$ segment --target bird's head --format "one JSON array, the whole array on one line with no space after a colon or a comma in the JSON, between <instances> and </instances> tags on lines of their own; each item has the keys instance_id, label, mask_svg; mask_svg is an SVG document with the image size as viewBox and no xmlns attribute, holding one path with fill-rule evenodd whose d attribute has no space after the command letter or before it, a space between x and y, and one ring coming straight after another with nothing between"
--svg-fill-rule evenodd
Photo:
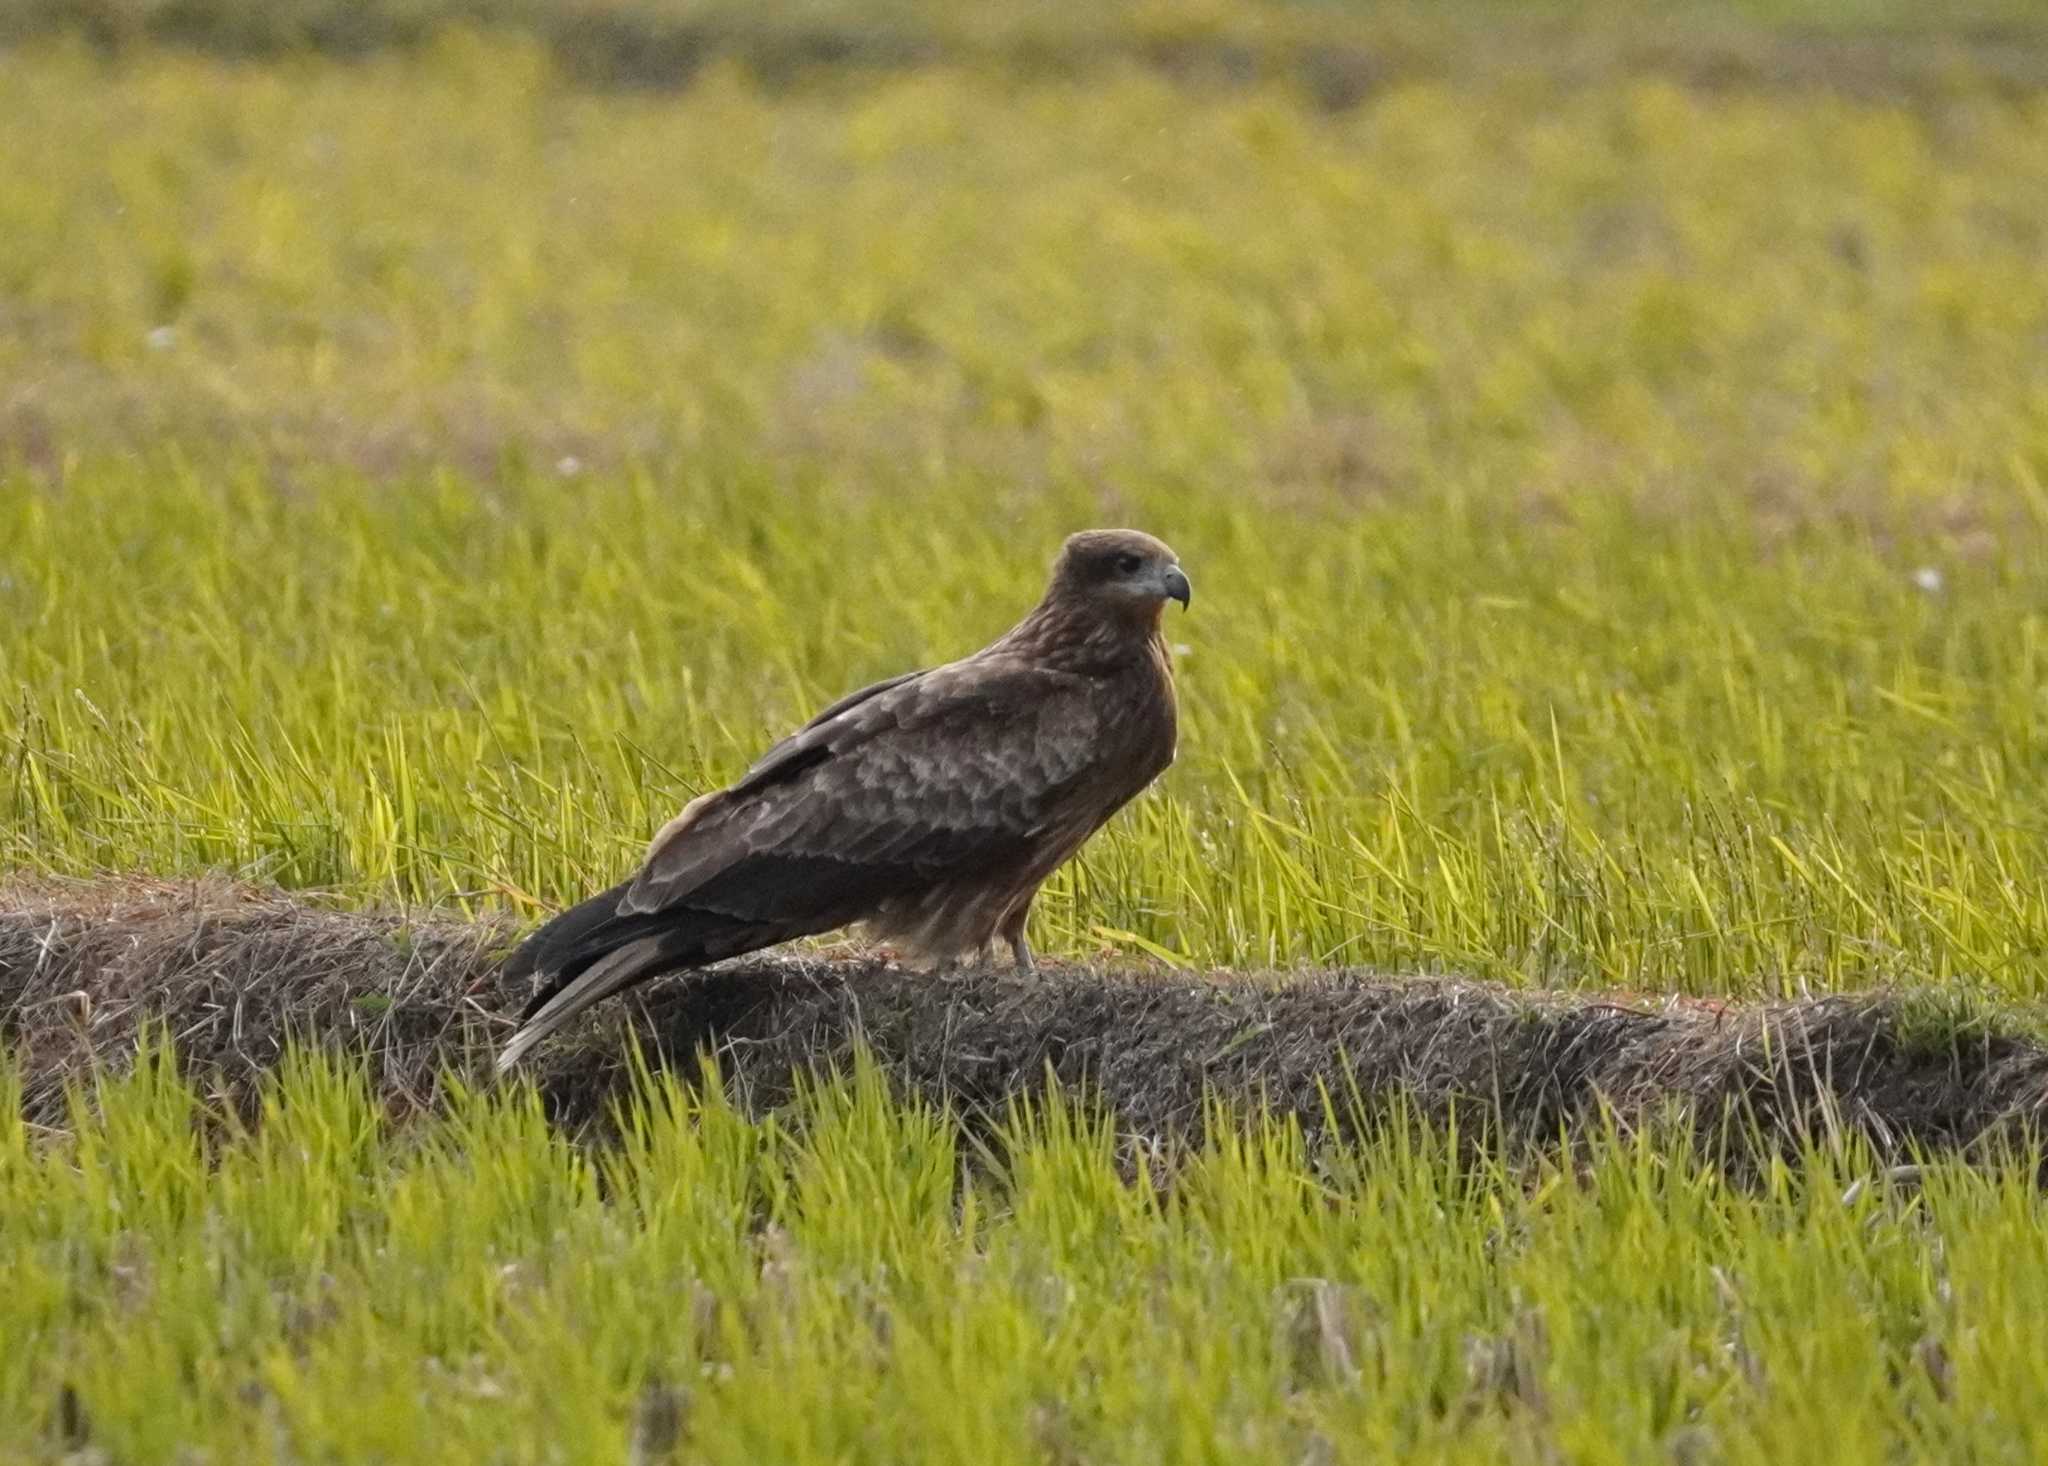
<instances>
[{"instance_id":1,"label":"bird's head","mask_svg":"<svg viewBox=\"0 0 2048 1466\"><path fill-rule=\"evenodd\" d=\"M1072 535L1064 543L1052 574L1052 593L1064 600L1079 601L1125 615L1140 615L1155 621L1166 600L1178 601L1185 609L1191 602L1191 585L1172 549L1158 539L1135 530L1109 529L1086 531Z\"/></svg>"}]
</instances>

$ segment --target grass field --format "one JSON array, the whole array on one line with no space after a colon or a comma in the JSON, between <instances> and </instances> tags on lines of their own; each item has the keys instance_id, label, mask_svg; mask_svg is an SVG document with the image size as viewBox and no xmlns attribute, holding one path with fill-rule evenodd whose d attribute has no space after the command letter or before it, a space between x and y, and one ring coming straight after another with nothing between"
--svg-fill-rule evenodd
<instances>
[{"instance_id":1,"label":"grass field","mask_svg":"<svg viewBox=\"0 0 2048 1466\"><path fill-rule=\"evenodd\" d=\"M1886 986L2012 1004L2048 989L2048 95L1936 51L1911 87L1704 83L1576 42L1520 68L1458 65L1460 24L1402 11L1411 65L1336 107L1296 67L1180 77L1137 43L1082 72L989 58L780 77L716 49L679 89L589 87L551 33L443 32L352 60L88 48L56 27L0 61L0 870L30 876L229 871L357 904L399 900L531 914L617 877L673 809L845 687L980 645L1032 601L1060 534L1099 521L1141 524L1178 547L1197 587L1182 643L1183 758L1038 904L1039 946L1199 966L1353 962L1563 987L1766 997ZM1581 1171L1469 1170L1411 1138L1312 1164L1277 1138L1203 1157L1170 1194L1118 1180L1115 1139L1056 1113L964 1169L953 1129L852 1083L771 1122L657 1104L622 1151L580 1151L516 1097L459 1100L446 1120L389 1132L347 1075L308 1060L248 1137L195 1138L196 1093L150 1073L82 1098L65 1134L0 1127L1 1335L0 1458L408 1460L581 1458L702 1459L2031 1459L2044 1426L2010 1408L2042 1393L2042 1207L2023 1162L1840 1198L1863 1161L1831 1154L1746 1192L1651 1141L1593 1142ZM1821 19L1851 36L1903 13L1804 6L1722 15L1719 27L1766 50ZM1302 36L1395 22L1290 6ZM170 23L148 6L107 9L126 41Z\"/></svg>"},{"instance_id":2,"label":"grass field","mask_svg":"<svg viewBox=\"0 0 2048 1466\"><path fill-rule=\"evenodd\" d=\"M2048 1263L2039 1194L2024 1172L1938 1171L1917 1187L1848 1189L1839 1156L1739 1193L1657 1145L1615 1141L1579 1173L1507 1174L1453 1164L1438 1143L1402 1134L1340 1166L1310 1168L1284 1132L1216 1145L1166 1194L1119 1179L1115 1139L1064 1108L1017 1121L963 1187L952 1127L887 1100L874 1076L855 1077L767 1127L662 1087L618 1149L592 1156L553 1134L530 1103L462 1099L444 1124L392 1138L362 1086L310 1062L288 1066L256 1133L209 1155L193 1139L195 1097L156 1068L94 1095L59 1145L0 1128L0 1198L10 1265L0 1324L15 1343L0 1362L8 1450L53 1456L90 1440L106 1460L835 1461L1657 1461L2030 1460L2043 1447L2044 1421L2012 1408L2048 1388Z\"/></svg>"}]
</instances>

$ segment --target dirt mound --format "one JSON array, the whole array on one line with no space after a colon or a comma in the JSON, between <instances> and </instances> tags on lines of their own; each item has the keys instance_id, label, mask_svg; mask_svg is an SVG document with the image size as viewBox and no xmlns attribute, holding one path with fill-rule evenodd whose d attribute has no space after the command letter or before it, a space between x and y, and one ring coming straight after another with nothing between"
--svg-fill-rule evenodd
<instances>
[{"instance_id":1,"label":"dirt mound","mask_svg":"<svg viewBox=\"0 0 2048 1466\"><path fill-rule=\"evenodd\" d=\"M626 1083L629 1029L659 1061L695 1076L699 1050L714 1052L737 1095L759 1110L789 1098L797 1072L846 1062L862 1042L900 1086L949 1104L971 1122L1057 1083L1094 1092L1137 1146L1198 1136L1210 1097L1295 1114L1312 1137L1348 1133L1399 1106L1487 1130L1508 1144L1549 1146L1611 1113L1626 1124L1676 1111L1710 1137L1785 1149L1854 1133L1891 1159L2022 1138L2048 1100L2048 1048L1994 1023L1955 1021L1891 997L1836 998L1754 1007L1523 993L1462 981L1338 971L1214 976L1059 968L1025 979L999 969L940 980L877 963L778 958L738 962L616 1002L535 1054L528 1069L562 1124L599 1125ZM225 1103L245 1110L259 1080L295 1037L359 1056L396 1117L432 1106L443 1072L482 1083L524 997L496 973L513 928L431 914L337 911L272 892L214 883L42 883L0 893L0 1027L20 1063L28 1119L61 1124L66 1083L100 1065L122 1066L147 1024L167 1026L185 1063Z\"/></svg>"}]
</instances>

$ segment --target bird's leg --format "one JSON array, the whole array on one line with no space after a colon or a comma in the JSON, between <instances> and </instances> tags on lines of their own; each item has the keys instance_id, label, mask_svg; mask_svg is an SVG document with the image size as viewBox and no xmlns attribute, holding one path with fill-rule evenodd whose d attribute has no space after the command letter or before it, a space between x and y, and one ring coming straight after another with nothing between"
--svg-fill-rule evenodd
<instances>
[{"instance_id":1,"label":"bird's leg","mask_svg":"<svg viewBox=\"0 0 2048 1466\"><path fill-rule=\"evenodd\" d=\"M1000 936L1009 946L1017 971L1022 974L1033 973L1035 966L1032 952L1026 937L1026 925L1032 897L1027 896L1005 915L1000 928Z\"/></svg>"}]
</instances>

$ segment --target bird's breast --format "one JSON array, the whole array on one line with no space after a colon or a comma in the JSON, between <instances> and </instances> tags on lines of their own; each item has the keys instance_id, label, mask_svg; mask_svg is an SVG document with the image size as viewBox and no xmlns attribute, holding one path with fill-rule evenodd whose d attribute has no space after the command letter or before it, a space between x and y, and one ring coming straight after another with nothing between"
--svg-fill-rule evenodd
<instances>
[{"instance_id":1,"label":"bird's breast","mask_svg":"<svg viewBox=\"0 0 2048 1466\"><path fill-rule=\"evenodd\" d=\"M1154 637L1147 644L1145 654L1102 688L1104 742L1109 746L1100 751L1107 764L1119 771L1129 786L1121 792L1128 798L1156 778L1174 760L1177 738L1177 701L1170 655L1162 639Z\"/></svg>"}]
</instances>

